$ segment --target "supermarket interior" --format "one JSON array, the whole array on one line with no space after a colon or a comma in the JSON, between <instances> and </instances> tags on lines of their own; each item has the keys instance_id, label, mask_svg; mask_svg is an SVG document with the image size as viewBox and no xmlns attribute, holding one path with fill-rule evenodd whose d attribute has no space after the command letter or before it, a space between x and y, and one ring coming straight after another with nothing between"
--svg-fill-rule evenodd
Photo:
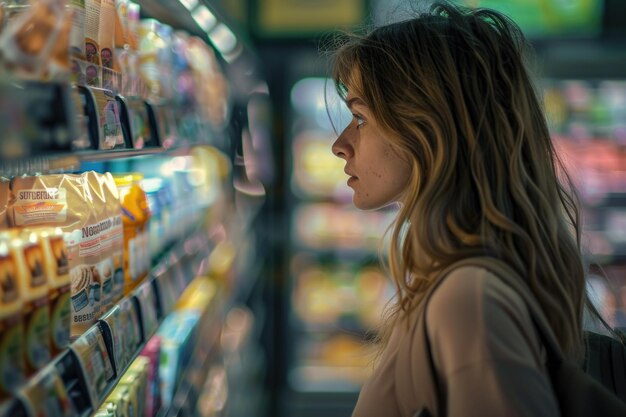
<instances>
[{"instance_id":1,"label":"supermarket interior","mask_svg":"<svg viewBox=\"0 0 626 417\"><path fill-rule=\"evenodd\" d=\"M352 117L330 81L326 48L334 33L401 20L431 0L0 0L0 417L250 417L349 416L370 367L372 336L394 288L380 264L381 240L396 213L393 207L372 211L357 211L343 171L344 163L330 152L340 126ZM469 7L488 7L503 11L519 24L534 46L533 75L541 95L555 146L570 169L583 204L585 245L589 258L603 270L609 280L588 276L595 302L610 324L626 328L626 2L621 0L455 0Z\"/></svg>"}]
</instances>

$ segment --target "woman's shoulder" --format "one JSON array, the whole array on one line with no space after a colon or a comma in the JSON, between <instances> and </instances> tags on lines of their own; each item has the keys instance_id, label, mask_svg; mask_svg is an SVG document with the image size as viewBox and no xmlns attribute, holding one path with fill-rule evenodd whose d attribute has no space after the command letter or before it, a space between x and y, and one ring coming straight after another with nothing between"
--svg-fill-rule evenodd
<instances>
[{"instance_id":1,"label":"woman's shoulder","mask_svg":"<svg viewBox=\"0 0 626 417\"><path fill-rule=\"evenodd\" d=\"M493 314L505 312L507 316L520 317L530 320L530 316L522 297L517 291L510 287L498 276L482 266L465 265L451 270L434 291L427 306L427 320L445 321L451 322L466 321L481 321Z\"/></svg>"},{"instance_id":2,"label":"woman's shoulder","mask_svg":"<svg viewBox=\"0 0 626 417\"><path fill-rule=\"evenodd\" d=\"M457 359L450 359L451 369L459 369L468 363L483 359L514 358L526 362L540 363L542 356L540 342L528 309L521 295L498 276L483 267L473 266L463 266L450 272L435 290L426 308L426 324L429 337L440 350L439 354Z\"/></svg>"}]
</instances>

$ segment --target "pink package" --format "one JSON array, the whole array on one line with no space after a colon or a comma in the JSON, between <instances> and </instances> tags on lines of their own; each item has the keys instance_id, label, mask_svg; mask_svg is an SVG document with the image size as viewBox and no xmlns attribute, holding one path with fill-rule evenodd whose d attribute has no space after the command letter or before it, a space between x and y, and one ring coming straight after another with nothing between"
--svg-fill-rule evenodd
<instances>
[{"instance_id":1,"label":"pink package","mask_svg":"<svg viewBox=\"0 0 626 417\"><path fill-rule=\"evenodd\" d=\"M159 360L160 356L161 340L159 336L153 336L147 343L140 355L149 359L150 363L148 370L148 388L146 391L146 398L145 417L152 417L157 414L161 406L160 384L159 373Z\"/></svg>"}]
</instances>

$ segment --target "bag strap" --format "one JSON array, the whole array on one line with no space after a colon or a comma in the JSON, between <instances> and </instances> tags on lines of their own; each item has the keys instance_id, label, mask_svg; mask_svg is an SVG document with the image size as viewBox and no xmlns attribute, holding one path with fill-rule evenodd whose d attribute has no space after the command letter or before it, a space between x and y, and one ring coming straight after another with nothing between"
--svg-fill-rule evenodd
<instances>
[{"instance_id":1,"label":"bag strap","mask_svg":"<svg viewBox=\"0 0 626 417\"><path fill-rule=\"evenodd\" d=\"M486 269L495 275L520 295L528 308L532 319L546 348L549 363L557 365L564 361L562 352L555 336L540 305L525 283L513 269L502 261L492 257L473 257L460 260L445 268L428 291L423 300L422 326L426 343L425 349L429 362L429 369L432 382L437 380L427 327L426 313L429 300L436 289L444 280L447 275L454 270L464 266L476 266ZM446 415L440 411L445 410L445 402L441 396L440 390L435 387L437 402L437 411L434 415Z\"/></svg>"}]
</instances>

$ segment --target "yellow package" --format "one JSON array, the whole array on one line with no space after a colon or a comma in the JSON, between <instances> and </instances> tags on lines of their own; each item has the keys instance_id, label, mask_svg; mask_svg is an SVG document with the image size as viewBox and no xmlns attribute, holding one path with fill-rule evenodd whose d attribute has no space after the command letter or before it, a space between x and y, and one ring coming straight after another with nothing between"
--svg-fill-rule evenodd
<instances>
[{"instance_id":1,"label":"yellow package","mask_svg":"<svg viewBox=\"0 0 626 417\"><path fill-rule=\"evenodd\" d=\"M43 250L45 262L45 269L48 280L48 294L50 313L50 329L51 351L53 357L68 346L70 337L71 307L70 302L70 290L71 282L69 272L69 262L63 232L60 228L41 228L28 229L37 235Z\"/></svg>"},{"instance_id":2,"label":"yellow package","mask_svg":"<svg viewBox=\"0 0 626 417\"><path fill-rule=\"evenodd\" d=\"M107 400L109 402L113 402L118 404L117 408L119 417L137 417L136 411L137 407L137 401L136 392L131 391L131 387L124 385L119 385L113 390L113 391Z\"/></svg>"},{"instance_id":3,"label":"yellow package","mask_svg":"<svg viewBox=\"0 0 626 417\"><path fill-rule=\"evenodd\" d=\"M126 407L123 401L111 394L101 406L98 410L98 413L102 413L104 417L104 416L119 417L128 417ZM98 417L97 413L94 417Z\"/></svg>"},{"instance_id":4,"label":"yellow package","mask_svg":"<svg viewBox=\"0 0 626 417\"><path fill-rule=\"evenodd\" d=\"M137 387L138 409L137 412L139 416L144 416L146 413L146 406L152 399L153 393L148 393L148 375L150 364L150 359L144 356L138 356L133 362L130 367L129 372L135 373L137 377L136 381Z\"/></svg>"},{"instance_id":5,"label":"yellow package","mask_svg":"<svg viewBox=\"0 0 626 417\"><path fill-rule=\"evenodd\" d=\"M26 372L23 353L24 349L23 336L22 309L23 305L17 267L13 252L10 245L11 237L5 233L0 233L0 370L0 400L8 398L11 394L13 389L20 385L25 379Z\"/></svg>"},{"instance_id":6,"label":"yellow package","mask_svg":"<svg viewBox=\"0 0 626 417\"><path fill-rule=\"evenodd\" d=\"M50 313L48 301L48 283L44 267L45 263L43 249L39 242L36 234L28 231L17 234L18 230L14 230L15 235L11 241L11 248L16 262L18 279L21 283L23 305L22 309L24 324L25 347L24 351L27 375L31 375L43 367L49 362L51 357L50 338Z\"/></svg>"}]
</instances>

